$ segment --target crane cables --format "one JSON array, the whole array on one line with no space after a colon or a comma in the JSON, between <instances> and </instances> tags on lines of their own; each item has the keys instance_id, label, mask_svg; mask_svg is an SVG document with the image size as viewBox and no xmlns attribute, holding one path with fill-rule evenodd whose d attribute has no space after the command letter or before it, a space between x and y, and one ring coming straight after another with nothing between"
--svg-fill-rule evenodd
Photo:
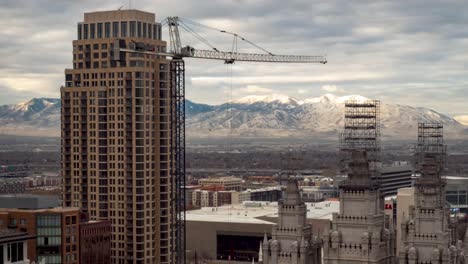
<instances>
[{"instance_id":1,"label":"crane cables","mask_svg":"<svg viewBox=\"0 0 468 264\"><path fill-rule=\"evenodd\" d=\"M231 32L224 30L219 29L209 26L204 25L197 22L195 22L182 18L178 18L178 21L182 23L179 25L183 25L189 28L190 28L187 24L194 26L197 26L203 28L221 33L227 34L233 36L234 40L232 41L237 41L237 39L239 39L252 46L260 50L269 55L270 55L274 56L275 55L264 48L240 35L236 33ZM202 41L203 42L209 46L216 51L220 51L219 50L212 46ZM194 32L191 34L195 34L199 36L196 32L192 30Z\"/></svg>"}]
</instances>

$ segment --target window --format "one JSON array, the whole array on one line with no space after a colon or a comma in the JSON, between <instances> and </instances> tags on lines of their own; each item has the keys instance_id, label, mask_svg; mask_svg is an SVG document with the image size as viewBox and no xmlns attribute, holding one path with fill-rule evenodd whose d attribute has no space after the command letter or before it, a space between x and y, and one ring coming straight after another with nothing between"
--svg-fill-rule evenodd
<instances>
[{"instance_id":1,"label":"window","mask_svg":"<svg viewBox=\"0 0 468 264\"><path fill-rule=\"evenodd\" d=\"M127 22L121 22L121 37L127 37Z\"/></svg>"},{"instance_id":2,"label":"window","mask_svg":"<svg viewBox=\"0 0 468 264\"><path fill-rule=\"evenodd\" d=\"M13 217L10 221L10 222L12 226L16 226L17 224L17 220L14 218Z\"/></svg>"},{"instance_id":3,"label":"window","mask_svg":"<svg viewBox=\"0 0 468 264\"><path fill-rule=\"evenodd\" d=\"M21 225L25 225L27 222L27 220L25 219L20 219L20 223Z\"/></svg>"},{"instance_id":4,"label":"window","mask_svg":"<svg viewBox=\"0 0 468 264\"><path fill-rule=\"evenodd\" d=\"M147 36L147 24L145 23L143 23L143 37L146 38Z\"/></svg>"},{"instance_id":5,"label":"window","mask_svg":"<svg viewBox=\"0 0 468 264\"><path fill-rule=\"evenodd\" d=\"M117 22L113 22L113 37L118 37L119 29L119 23Z\"/></svg>"},{"instance_id":6,"label":"window","mask_svg":"<svg viewBox=\"0 0 468 264\"><path fill-rule=\"evenodd\" d=\"M138 28L137 29L137 33L138 35L136 36L141 37L142 37L142 23L140 22L137 23Z\"/></svg>"},{"instance_id":7,"label":"window","mask_svg":"<svg viewBox=\"0 0 468 264\"><path fill-rule=\"evenodd\" d=\"M22 261L24 260L23 251L23 242L17 242L19 243L14 243L8 244L7 251L7 261L14 262L12 263Z\"/></svg>"},{"instance_id":8,"label":"window","mask_svg":"<svg viewBox=\"0 0 468 264\"><path fill-rule=\"evenodd\" d=\"M84 30L83 35L83 39L88 39L88 24L84 24L83 32Z\"/></svg>"},{"instance_id":9,"label":"window","mask_svg":"<svg viewBox=\"0 0 468 264\"><path fill-rule=\"evenodd\" d=\"M101 49L106 50L107 49L107 45L108 44L104 43L102 44L101 45Z\"/></svg>"},{"instance_id":10,"label":"window","mask_svg":"<svg viewBox=\"0 0 468 264\"><path fill-rule=\"evenodd\" d=\"M97 26L97 38L102 38L102 25L103 25L102 23L98 23Z\"/></svg>"},{"instance_id":11,"label":"window","mask_svg":"<svg viewBox=\"0 0 468 264\"><path fill-rule=\"evenodd\" d=\"M105 25L105 38L110 38L110 22L106 22Z\"/></svg>"},{"instance_id":12,"label":"window","mask_svg":"<svg viewBox=\"0 0 468 264\"><path fill-rule=\"evenodd\" d=\"M131 21L130 24L130 37L135 37L136 29L136 23L135 21Z\"/></svg>"},{"instance_id":13,"label":"window","mask_svg":"<svg viewBox=\"0 0 468 264\"><path fill-rule=\"evenodd\" d=\"M90 24L90 39L94 39L95 37L95 27L96 25L94 24Z\"/></svg>"},{"instance_id":14,"label":"window","mask_svg":"<svg viewBox=\"0 0 468 264\"><path fill-rule=\"evenodd\" d=\"M82 24L78 24L77 31L77 39L80 40L82 39Z\"/></svg>"}]
</instances>

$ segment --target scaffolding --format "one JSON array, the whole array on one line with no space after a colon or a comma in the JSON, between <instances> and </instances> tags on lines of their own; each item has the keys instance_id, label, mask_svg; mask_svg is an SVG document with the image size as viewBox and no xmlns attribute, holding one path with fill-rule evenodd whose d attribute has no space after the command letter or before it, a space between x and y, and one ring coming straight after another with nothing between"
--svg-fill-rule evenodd
<instances>
[{"instance_id":1,"label":"scaffolding","mask_svg":"<svg viewBox=\"0 0 468 264\"><path fill-rule=\"evenodd\" d=\"M434 121L433 123L418 123L418 141L416 149L415 160L416 169L421 175L421 179L432 180L439 180L446 163L446 148L443 137L443 125Z\"/></svg>"},{"instance_id":2,"label":"scaffolding","mask_svg":"<svg viewBox=\"0 0 468 264\"><path fill-rule=\"evenodd\" d=\"M183 59L173 59L170 64L171 70L171 119L171 137L172 141L171 150L171 170L172 182L171 180L172 194L171 200L172 212L171 218L172 226L172 251L175 258L173 263L183 264L186 263L186 256L185 252L186 248L185 201L185 176L186 172L185 139L185 68Z\"/></svg>"},{"instance_id":3,"label":"scaffolding","mask_svg":"<svg viewBox=\"0 0 468 264\"><path fill-rule=\"evenodd\" d=\"M344 130L341 134L340 139L340 144L341 162L342 168L345 173L349 171L349 167L352 157L351 153L358 151L364 151L368 160L370 173L372 178L378 178L377 164L380 163L380 153L381 149L380 138L380 101L376 100L372 100L358 101L353 99L345 101L345 119Z\"/></svg>"}]
</instances>

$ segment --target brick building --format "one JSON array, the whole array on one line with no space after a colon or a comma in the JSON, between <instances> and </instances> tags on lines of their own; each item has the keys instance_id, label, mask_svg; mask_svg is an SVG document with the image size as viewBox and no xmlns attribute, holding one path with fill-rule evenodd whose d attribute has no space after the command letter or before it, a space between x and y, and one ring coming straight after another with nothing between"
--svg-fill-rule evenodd
<instances>
[{"instance_id":1,"label":"brick building","mask_svg":"<svg viewBox=\"0 0 468 264\"><path fill-rule=\"evenodd\" d=\"M111 221L90 221L80 223L80 264L105 264L110 263L110 257L111 225Z\"/></svg>"},{"instance_id":2,"label":"brick building","mask_svg":"<svg viewBox=\"0 0 468 264\"><path fill-rule=\"evenodd\" d=\"M79 208L59 208L35 209L0 208L0 229L11 228L37 237L34 239L28 240L27 244L28 258L32 261L40 261L44 259L47 264L79 264Z\"/></svg>"}]
</instances>

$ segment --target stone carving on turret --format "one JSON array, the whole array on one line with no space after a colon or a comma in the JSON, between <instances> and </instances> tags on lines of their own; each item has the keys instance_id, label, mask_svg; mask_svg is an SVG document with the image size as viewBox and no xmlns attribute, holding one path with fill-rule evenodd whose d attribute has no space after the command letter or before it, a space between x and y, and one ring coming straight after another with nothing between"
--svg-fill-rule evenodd
<instances>
[{"instance_id":1,"label":"stone carving on turret","mask_svg":"<svg viewBox=\"0 0 468 264\"><path fill-rule=\"evenodd\" d=\"M340 212L333 214L332 227L328 234L323 237L323 264L356 264L366 263L393 264L395 259L394 253L395 241L395 235L393 230L388 228L389 224L383 212L384 208L384 202L377 185L371 177L371 173L369 169L369 162L365 151L357 150L351 152L351 160L348 166L348 177L346 181L340 185Z\"/></svg>"},{"instance_id":2,"label":"stone carving on turret","mask_svg":"<svg viewBox=\"0 0 468 264\"><path fill-rule=\"evenodd\" d=\"M313 235L311 226L306 221L307 208L301 198L296 179L289 179L286 189L284 199L279 202L278 207L279 213L278 224L273 227L272 232L272 239L268 240L265 234L262 246L262 259L264 264L321 264L321 244L320 239Z\"/></svg>"}]
</instances>

